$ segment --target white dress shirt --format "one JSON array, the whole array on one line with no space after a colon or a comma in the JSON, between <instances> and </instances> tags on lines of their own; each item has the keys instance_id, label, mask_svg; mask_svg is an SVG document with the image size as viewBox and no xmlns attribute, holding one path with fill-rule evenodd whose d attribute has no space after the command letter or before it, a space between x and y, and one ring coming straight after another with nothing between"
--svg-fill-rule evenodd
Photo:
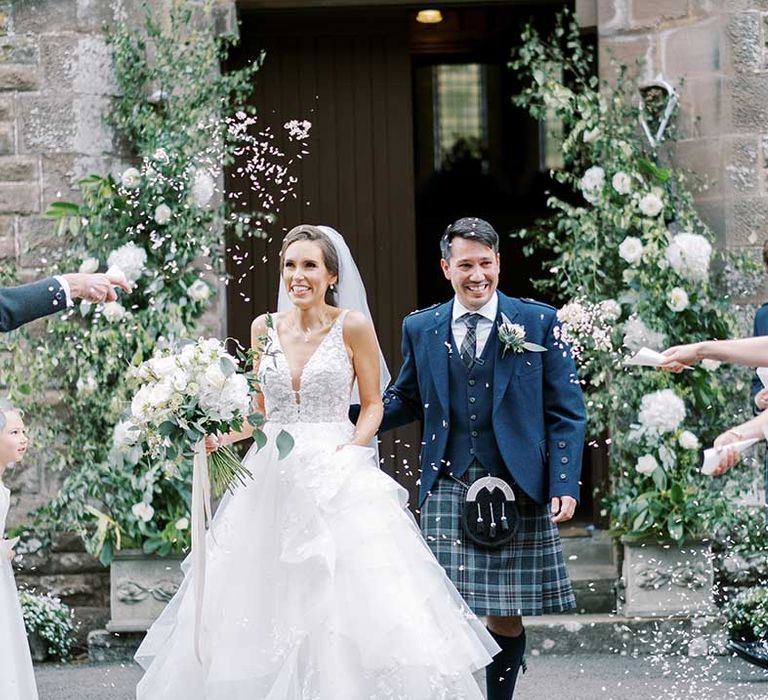
<instances>
[{"instance_id":1,"label":"white dress shirt","mask_svg":"<svg viewBox=\"0 0 768 700\"><path fill-rule=\"evenodd\" d=\"M476 357L480 357L495 323L498 309L498 297L495 292L490 300L477 311L472 311L464 307L457 298L454 298L451 327L456 348L460 350L468 328L464 320L458 320L467 313L476 313L480 315L476 331Z\"/></svg>"},{"instance_id":2,"label":"white dress shirt","mask_svg":"<svg viewBox=\"0 0 768 700\"><path fill-rule=\"evenodd\" d=\"M71 296L71 292L69 284L66 279L62 276L54 276L54 278L61 286L64 292L66 301L66 305L68 308L73 306L74 303Z\"/></svg>"}]
</instances>

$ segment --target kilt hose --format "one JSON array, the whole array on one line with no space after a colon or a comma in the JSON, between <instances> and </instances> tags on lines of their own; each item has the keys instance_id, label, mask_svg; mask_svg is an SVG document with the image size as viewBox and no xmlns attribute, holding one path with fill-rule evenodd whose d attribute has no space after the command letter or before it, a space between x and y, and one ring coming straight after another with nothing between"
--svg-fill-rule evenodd
<instances>
[{"instance_id":1,"label":"kilt hose","mask_svg":"<svg viewBox=\"0 0 768 700\"><path fill-rule=\"evenodd\" d=\"M520 517L517 532L512 541L497 549L483 548L470 541L463 532L461 520L468 484L488 474L479 463L474 463L460 481L441 473L421 509L421 527L426 540L441 565L473 612L479 616L536 616L567 611L576 608L575 597L565 564L558 528L551 520L549 504L536 504L519 487L513 486Z\"/></svg>"}]
</instances>

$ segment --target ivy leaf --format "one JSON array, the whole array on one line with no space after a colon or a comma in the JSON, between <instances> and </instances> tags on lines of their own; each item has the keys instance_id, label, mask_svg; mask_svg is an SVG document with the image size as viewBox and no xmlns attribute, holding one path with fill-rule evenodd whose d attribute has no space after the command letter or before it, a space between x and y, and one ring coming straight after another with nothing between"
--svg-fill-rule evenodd
<instances>
[{"instance_id":1,"label":"ivy leaf","mask_svg":"<svg viewBox=\"0 0 768 700\"><path fill-rule=\"evenodd\" d=\"M278 459L281 460L290 454L294 446L294 439L287 431L281 430L276 439L276 446L278 450Z\"/></svg>"}]
</instances>

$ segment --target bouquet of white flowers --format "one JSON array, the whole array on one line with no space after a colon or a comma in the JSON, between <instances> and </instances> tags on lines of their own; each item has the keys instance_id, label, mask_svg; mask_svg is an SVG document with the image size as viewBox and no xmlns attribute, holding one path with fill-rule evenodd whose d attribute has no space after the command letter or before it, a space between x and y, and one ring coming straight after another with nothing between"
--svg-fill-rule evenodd
<instances>
[{"instance_id":1,"label":"bouquet of white flowers","mask_svg":"<svg viewBox=\"0 0 768 700\"><path fill-rule=\"evenodd\" d=\"M140 445L162 464L166 475L174 477L181 462L193 458L200 442L206 436L240 429L246 420L255 427L254 438L259 448L266 443L266 437L261 429L264 421L260 414L251 412L251 392L246 376L238 372L236 362L218 339L200 339L162 350L130 372L139 387L131 403L130 415L125 429L120 432L118 449L125 450ZM251 475L229 448L220 448L209 456L210 481L215 494L219 495Z\"/></svg>"}]
</instances>

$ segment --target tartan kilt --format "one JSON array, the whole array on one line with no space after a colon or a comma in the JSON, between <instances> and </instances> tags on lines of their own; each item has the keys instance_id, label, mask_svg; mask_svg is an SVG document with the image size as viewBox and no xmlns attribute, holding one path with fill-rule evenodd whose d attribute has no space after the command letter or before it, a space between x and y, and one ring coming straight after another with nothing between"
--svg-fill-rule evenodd
<instances>
[{"instance_id":1,"label":"tartan kilt","mask_svg":"<svg viewBox=\"0 0 768 700\"><path fill-rule=\"evenodd\" d=\"M421 527L427 543L463 598L477 616L533 616L563 612L576 608L576 601L565 564L558 528L550 519L550 506L534 503L518 486L513 486L520 517L517 533L511 542L497 549L482 548L474 544L464 534L460 521L468 487L447 476L441 474L421 510ZM489 473L475 462L461 479L467 485Z\"/></svg>"}]
</instances>

